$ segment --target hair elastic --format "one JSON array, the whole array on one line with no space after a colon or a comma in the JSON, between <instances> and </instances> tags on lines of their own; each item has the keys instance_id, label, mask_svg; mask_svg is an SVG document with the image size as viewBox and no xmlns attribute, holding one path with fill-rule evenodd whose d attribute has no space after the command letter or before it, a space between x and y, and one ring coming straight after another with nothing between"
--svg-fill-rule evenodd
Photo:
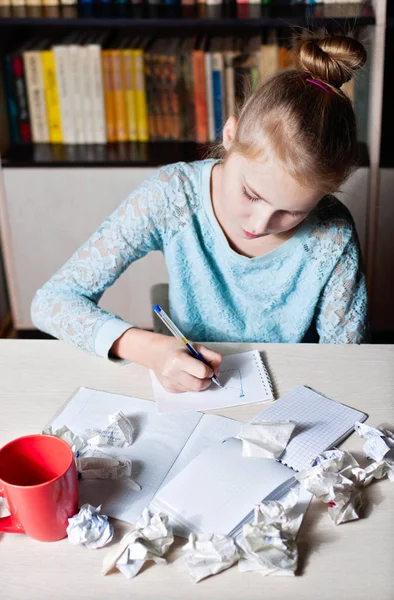
<instances>
[{"instance_id":1,"label":"hair elastic","mask_svg":"<svg viewBox=\"0 0 394 600\"><path fill-rule=\"evenodd\" d=\"M331 90L321 83L311 78L307 78L306 81L312 83L317 86L324 90L326 92L330 94L333 94L332 90Z\"/></svg>"}]
</instances>

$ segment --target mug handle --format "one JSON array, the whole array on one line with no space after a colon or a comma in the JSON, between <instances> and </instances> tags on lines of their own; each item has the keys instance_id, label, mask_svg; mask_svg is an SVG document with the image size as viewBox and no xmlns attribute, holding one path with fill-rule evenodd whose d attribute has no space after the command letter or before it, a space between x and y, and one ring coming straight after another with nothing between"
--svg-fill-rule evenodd
<instances>
[{"instance_id":1,"label":"mug handle","mask_svg":"<svg viewBox=\"0 0 394 600\"><path fill-rule=\"evenodd\" d=\"M0 532L7 533L24 533L24 531L20 523L19 523L14 515L10 515L5 517L0 517ZM3 491L0 487L0 498L5 496L4 495Z\"/></svg>"}]
</instances>

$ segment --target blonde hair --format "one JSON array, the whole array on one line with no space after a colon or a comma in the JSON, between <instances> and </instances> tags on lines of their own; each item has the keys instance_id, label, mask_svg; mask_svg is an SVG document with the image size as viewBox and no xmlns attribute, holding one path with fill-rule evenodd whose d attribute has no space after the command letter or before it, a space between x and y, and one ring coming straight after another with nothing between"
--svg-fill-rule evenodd
<instances>
[{"instance_id":1,"label":"blonde hair","mask_svg":"<svg viewBox=\"0 0 394 600\"><path fill-rule=\"evenodd\" d=\"M295 68L277 72L268 79L246 99L237 116L237 129L229 151L224 153L224 158L235 151L252 160L274 157L280 161L282 167L301 185L314 188L324 193L335 192L356 167L358 153L356 120L351 100L340 88L345 83L351 80L354 72L366 63L367 53L362 43L350 37L340 35L324 36L310 35L298 42L294 50ZM306 81L311 78L315 83Z\"/></svg>"}]
</instances>

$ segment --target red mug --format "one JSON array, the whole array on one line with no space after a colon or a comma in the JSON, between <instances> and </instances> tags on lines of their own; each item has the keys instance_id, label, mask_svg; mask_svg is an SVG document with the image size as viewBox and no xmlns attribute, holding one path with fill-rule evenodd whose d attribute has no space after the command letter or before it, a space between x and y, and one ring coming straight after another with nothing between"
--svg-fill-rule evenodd
<instances>
[{"instance_id":1,"label":"red mug","mask_svg":"<svg viewBox=\"0 0 394 600\"><path fill-rule=\"evenodd\" d=\"M0 496L4 497L10 516L0 518L0 532L24 533L38 541L57 541L67 536L68 519L76 514L78 509L78 480L73 452L66 442L54 436L35 434L21 437L10 442L0 449Z\"/></svg>"}]
</instances>

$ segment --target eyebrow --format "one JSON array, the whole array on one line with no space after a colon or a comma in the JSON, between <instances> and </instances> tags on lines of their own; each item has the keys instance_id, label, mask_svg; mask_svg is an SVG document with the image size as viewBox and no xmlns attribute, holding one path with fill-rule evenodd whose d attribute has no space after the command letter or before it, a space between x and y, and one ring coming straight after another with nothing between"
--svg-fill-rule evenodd
<instances>
[{"instance_id":1,"label":"eyebrow","mask_svg":"<svg viewBox=\"0 0 394 600\"><path fill-rule=\"evenodd\" d=\"M244 184L248 189L255 197L265 201L266 202L272 207L272 203L268 200L264 198L259 194L255 192L247 182L245 178L243 178L243 182ZM307 214L311 211L288 210L280 209L278 209L284 211L282 212L294 213Z\"/></svg>"}]
</instances>

